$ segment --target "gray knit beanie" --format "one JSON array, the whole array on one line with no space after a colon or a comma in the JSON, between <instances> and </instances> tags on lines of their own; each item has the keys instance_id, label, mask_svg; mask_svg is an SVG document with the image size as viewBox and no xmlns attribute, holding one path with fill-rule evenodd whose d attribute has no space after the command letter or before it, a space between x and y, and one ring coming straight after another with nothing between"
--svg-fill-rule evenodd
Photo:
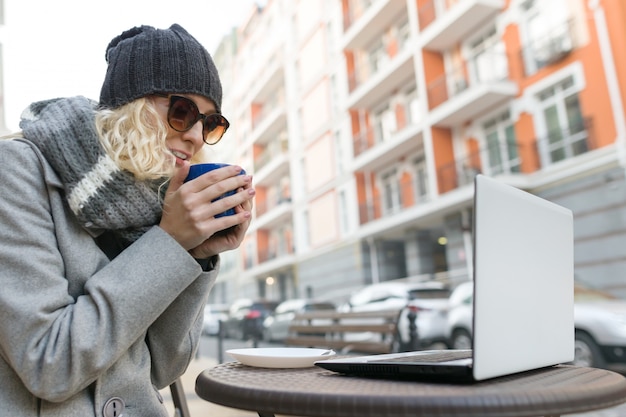
<instances>
[{"instance_id":1,"label":"gray knit beanie","mask_svg":"<svg viewBox=\"0 0 626 417\"><path fill-rule=\"evenodd\" d=\"M108 66L100 97L100 106L110 108L115 108L152 93L189 93L198 94L208 98L215 104L217 112L221 112L222 89L217 69L208 51L192 36L178 24L174 24L168 29L161 30L150 26L139 26L128 30L113 39L107 47L106 58Z\"/></svg>"}]
</instances>

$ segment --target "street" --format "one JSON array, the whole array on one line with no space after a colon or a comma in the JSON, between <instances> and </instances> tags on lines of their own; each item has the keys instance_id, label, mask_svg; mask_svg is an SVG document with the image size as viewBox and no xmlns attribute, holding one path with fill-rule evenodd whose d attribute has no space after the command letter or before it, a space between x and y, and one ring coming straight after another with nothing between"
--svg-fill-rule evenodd
<instances>
[{"instance_id":1,"label":"street","mask_svg":"<svg viewBox=\"0 0 626 417\"><path fill-rule=\"evenodd\" d=\"M220 340L214 336L203 336L201 340L198 355L204 357L211 358L219 362L228 362L234 360L225 351L229 349L246 348L254 347L253 341L246 341L230 339L224 339L221 343L222 345L220 350ZM567 415L573 417L626 417L626 403L616 407L585 413ZM278 347L282 344L262 342L257 343L257 347Z\"/></svg>"}]
</instances>

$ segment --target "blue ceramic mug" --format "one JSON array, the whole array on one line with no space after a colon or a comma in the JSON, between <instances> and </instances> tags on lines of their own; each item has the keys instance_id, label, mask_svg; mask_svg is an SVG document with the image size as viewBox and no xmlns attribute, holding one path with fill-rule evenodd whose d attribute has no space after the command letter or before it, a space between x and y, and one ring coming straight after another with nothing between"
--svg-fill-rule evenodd
<instances>
[{"instance_id":1,"label":"blue ceramic mug","mask_svg":"<svg viewBox=\"0 0 626 417\"><path fill-rule=\"evenodd\" d=\"M231 164L223 163L202 163L198 164L190 165L190 169L188 174L184 181L186 182L196 178L203 174L216 169L228 166ZM234 207L214 216L217 218L225 216L234 215L235 213ZM227 196L234 195L236 191L232 190L225 193L213 201L216 201ZM247 173L242 169L239 175L243 175Z\"/></svg>"}]
</instances>

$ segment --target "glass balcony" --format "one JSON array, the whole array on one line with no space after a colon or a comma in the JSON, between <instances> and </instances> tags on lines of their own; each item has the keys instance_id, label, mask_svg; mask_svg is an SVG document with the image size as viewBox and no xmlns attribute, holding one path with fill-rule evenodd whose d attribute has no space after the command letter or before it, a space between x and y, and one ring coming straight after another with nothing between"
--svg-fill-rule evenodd
<instances>
[{"instance_id":1,"label":"glass balcony","mask_svg":"<svg viewBox=\"0 0 626 417\"><path fill-rule=\"evenodd\" d=\"M572 36L573 20L570 20L547 31L543 36L537 37L531 41L520 51L524 64L524 69L527 76L534 74L542 68L559 62L567 56L574 49L574 44Z\"/></svg>"},{"instance_id":2,"label":"glass balcony","mask_svg":"<svg viewBox=\"0 0 626 417\"><path fill-rule=\"evenodd\" d=\"M348 74L348 85L349 91L348 106L354 108L372 106L384 98L389 92L401 87L409 80L414 79L413 53L411 49L407 31L409 22L405 22L397 28L397 33L393 36L382 32L370 39L370 44L366 47L349 51L354 67Z\"/></svg>"},{"instance_id":3,"label":"glass balcony","mask_svg":"<svg viewBox=\"0 0 626 417\"><path fill-rule=\"evenodd\" d=\"M271 198L264 201L259 201L256 205L256 213L257 217L260 217L282 204L286 204L291 203L291 196L288 191L282 193L274 198Z\"/></svg>"},{"instance_id":4,"label":"glass balcony","mask_svg":"<svg viewBox=\"0 0 626 417\"><path fill-rule=\"evenodd\" d=\"M371 199L359 205L359 219L361 225L377 220L394 215L402 211L428 201L428 196L421 184L422 182L426 182L426 178L416 178L411 182L398 183L396 188L393 188L389 191L381 193L377 198Z\"/></svg>"},{"instance_id":5,"label":"glass balcony","mask_svg":"<svg viewBox=\"0 0 626 417\"><path fill-rule=\"evenodd\" d=\"M438 185L441 194L472 183L475 175L481 173L488 175L506 175L535 172L566 160L576 157L596 148L591 118L587 119L568 128L552 131L547 135L527 144L516 143L511 145L501 144L485 148L440 167L437 171Z\"/></svg>"},{"instance_id":6,"label":"glass balcony","mask_svg":"<svg viewBox=\"0 0 626 417\"><path fill-rule=\"evenodd\" d=\"M271 184L276 175L282 175L284 171L289 171L289 142L287 138L287 132L284 130L278 134L278 139L274 139L266 145L262 152L254 159L254 173L257 184Z\"/></svg>"},{"instance_id":7,"label":"glass balcony","mask_svg":"<svg viewBox=\"0 0 626 417\"><path fill-rule=\"evenodd\" d=\"M357 0L351 0L348 9L344 11L344 49L351 49L362 48L370 42L373 35L378 33L382 34L384 30L398 20L398 16L407 16L406 0L369 0L365 1Z\"/></svg>"},{"instance_id":8,"label":"glass balcony","mask_svg":"<svg viewBox=\"0 0 626 417\"><path fill-rule=\"evenodd\" d=\"M260 264L272 260L288 255L294 254L294 247L290 246L285 242L279 244L278 248L272 248L258 251L258 259Z\"/></svg>"},{"instance_id":9,"label":"glass balcony","mask_svg":"<svg viewBox=\"0 0 626 417\"><path fill-rule=\"evenodd\" d=\"M365 170L370 171L377 170L384 166L391 164L414 151L421 146L421 135L423 131L421 126L418 122L409 117L404 124L398 125L392 130L387 130L382 126L378 126L357 134L353 138L354 168L360 171Z\"/></svg>"},{"instance_id":10,"label":"glass balcony","mask_svg":"<svg viewBox=\"0 0 626 417\"><path fill-rule=\"evenodd\" d=\"M505 54L486 50L448 71L427 85L427 95L433 123L443 127L451 127L475 118L492 108L514 98L518 91L517 84L509 79L508 60Z\"/></svg>"},{"instance_id":11,"label":"glass balcony","mask_svg":"<svg viewBox=\"0 0 626 417\"><path fill-rule=\"evenodd\" d=\"M459 0L455 1L443 0L430 0L418 9L418 19L420 27L420 38L424 48L442 52L448 50L489 21L503 9L505 0Z\"/></svg>"}]
</instances>

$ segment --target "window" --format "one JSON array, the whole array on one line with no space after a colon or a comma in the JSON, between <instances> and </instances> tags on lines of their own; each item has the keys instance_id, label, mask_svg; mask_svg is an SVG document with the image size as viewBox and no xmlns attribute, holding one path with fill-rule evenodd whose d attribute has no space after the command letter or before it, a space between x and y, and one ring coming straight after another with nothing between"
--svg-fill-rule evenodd
<instances>
[{"instance_id":1,"label":"window","mask_svg":"<svg viewBox=\"0 0 626 417\"><path fill-rule=\"evenodd\" d=\"M397 175L396 169L392 169L382 174L381 179L383 194L383 212L386 214L391 214L397 212L400 208L400 186Z\"/></svg>"},{"instance_id":2,"label":"window","mask_svg":"<svg viewBox=\"0 0 626 417\"><path fill-rule=\"evenodd\" d=\"M492 27L480 36L472 40L469 46L469 58L468 66L470 73L470 81L481 83L502 80L508 76L508 64L505 52L505 46L498 35L494 26Z\"/></svg>"},{"instance_id":3,"label":"window","mask_svg":"<svg viewBox=\"0 0 626 417\"><path fill-rule=\"evenodd\" d=\"M537 97L540 103L543 120L547 134L547 138L541 141L540 145L542 149L544 158L548 164L558 162L579 155L588 151L588 135L583 120L578 97L578 93L575 89L574 81L572 76L568 76L564 80L553 85L538 93Z\"/></svg>"},{"instance_id":4,"label":"window","mask_svg":"<svg viewBox=\"0 0 626 417\"><path fill-rule=\"evenodd\" d=\"M269 234L268 243L268 249L267 260L275 259L279 253L279 249L278 249L280 237L279 235L280 231L276 230L271 230Z\"/></svg>"},{"instance_id":5,"label":"window","mask_svg":"<svg viewBox=\"0 0 626 417\"><path fill-rule=\"evenodd\" d=\"M384 46L382 40L378 40L370 50L369 54L370 74L374 74L383 67L388 59L386 51Z\"/></svg>"},{"instance_id":6,"label":"window","mask_svg":"<svg viewBox=\"0 0 626 417\"><path fill-rule=\"evenodd\" d=\"M301 249L307 250L310 246L310 238L311 240L310 231L310 227L309 220L310 222L308 211L303 211L301 217L302 221L302 225L301 232L302 236L298 238L297 246L299 251Z\"/></svg>"},{"instance_id":7,"label":"window","mask_svg":"<svg viewBox=\"0 0 626 417\"><path fill-rule=\"evenodd\" d=\"M408 20L403 21L398 27L398 38L399 50L402 51L403 49L409 45L410 35L410 28Z\"/></svg>"},{"instance_id":8,"label":"window","mask_svg":"<svg viewBox=\"0 0 626 417\"><path fill-rule=\"evenodd\" d=\"M348 206L346 192L345 190L339 190L339 209L340 229L342 234L345 235L349 232L349 225Z\"/></svg>"},{"instance_id":9,"label":"window","mask_svg":"<svg viewBox=\"0 0 626 417\"><path fill-rule=\"evenodd\" d=\"M254 266L255 258L254 256L255 252L255 247L252 241L248 241L245 246L246 247L245 252L245 256L244 260L245 268L248 269L252 268Z\"/></svg>"},{"instance_id":10,"label":"window","mask_svg":"<svg viewBox=\"0 0 626 417\"><path fill-rule=\"evenodd\" d=\"M394 112L390 107L388 103L384 107L377 111L374 115L374 120L375 138L377 143L385 142L391 139L392 135L397 129L397 125L396 116Z\"/></svg>"},{"instance_id":11,"label":"window","mask_svg":"<svg viewBox=\"0 0 626 417\"><path fill-rule=\"evenodd\" d=\"M420 123L421 119L420 104L417 95L417 91L415 85L406 91L405 95L405 99L407 111L407 124L411 125L415 125Z\"/></svg>"},{"instance_id":12,"label":"window","mask_svg":"<svg viewBox=\"0 0 626 417\"><path fill-rule=\"evenodd\" d=\"M292 234L292 228L291 224L286 224L278 228L277 233L277 255L282 256L287 255L293 253L291 238Z\"/></svg>"},{"instance_id":13,"label":"window","mask_svg":"<svg viewBox=\"0 0 626 417\"><path fill-rule=\"evenodd\" d=\"M413 160L414 174L415 195L417 196L416 201L421 201L425 200L428 196L428 181L427 168L426 161L424 155L420 155Z\"/></svg>"},{"instance_id":14,"label":"window","mask_svg":"<svg viewBox=\"0 0 626 417\"><path fill-rule=\"evenodd\" d=\"M300 172L301 184L305 184L305 192L310 190L310 186L308 182L307 169L307 161L305 157L304 156L301 160L300 164L301 170Z\"/></svg>"},{"instance_id":15,"label":"window","mask_svg":"<svg viewBox=\"0 0 626 417\"><path fill-rule=\"evenodd\" d=\"M339 105L340 100L338 94L339 89L337 85L337 78L335 74L330 75L330 98L331 114L336 115L340 114Z\"/></svg>"},{"instance_id":16,"label":"window","mask_svg":"<svg viewBox=\"0 0 626 417\"><path fill-rule=\"evenodd\" d=\"M489 168L488 172L492 175L507 173L517 173L521 172L521 161L519 157L513 123L510 119L510 113L507 111L483 124L486 146L485 150Z\"/></svg>"},{"instance_id":17,"label":"window","mask_svg":"<svg viewBox=\"0 0 626 417\"><path fill-rule=\"evenodd\" d=\"M334 133L334 146L335 156L336 170L338 175L345 173L344 158L344 153L343 144L341 140L341 136L339 131Z\"/></svg>"},{"instance_id":18,"label":"window","mask_svg":"<svg viewBox=\"0 0 626 417\"><path fill-rule=\"evenodd\" d=\"M524 50L525 65L526 73L531 74L554 61L564 54L568 53L572 48L572 41L569 31L568 18L568 4L562 0L539 1L535 0L528 0L522 4L522 10L524 17L522 28L523 41L527 46Z\"/></svg>"}]
</instances>

